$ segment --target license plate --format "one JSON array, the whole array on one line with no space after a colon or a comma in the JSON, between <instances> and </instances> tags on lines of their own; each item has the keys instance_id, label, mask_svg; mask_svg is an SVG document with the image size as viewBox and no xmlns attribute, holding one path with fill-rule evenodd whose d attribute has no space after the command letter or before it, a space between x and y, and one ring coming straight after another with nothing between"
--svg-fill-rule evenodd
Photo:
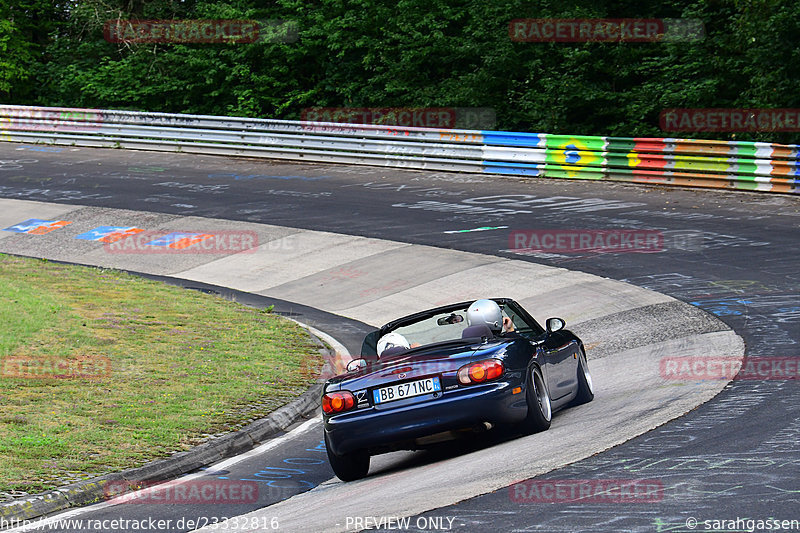
<instances>
[{"instance_id":1,"label":"license plate","mask_svg":"<svg viewBox=\"0 0 800 533\"><path fill-rule=\"evenodd\" d=\"M441 391L440 381L438 377L433 377L420 380L408 382L380 388L373 391L373 396L374 404L384 403L396 400L428 394Z\"/></svg>"}]
</instances>

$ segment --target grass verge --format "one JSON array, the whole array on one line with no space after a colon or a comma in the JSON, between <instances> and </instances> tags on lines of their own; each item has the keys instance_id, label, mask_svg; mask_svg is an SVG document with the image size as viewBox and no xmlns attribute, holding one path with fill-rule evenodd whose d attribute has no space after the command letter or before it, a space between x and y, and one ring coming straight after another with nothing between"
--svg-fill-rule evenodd
<instances>
[{"instance_id":1,"label":"grass verge","mask_svg":"<svg viewBox=\"0 0 800 533\"><path fill-rule=\"evenodd\" d=\"M218 433L230 431L263 416L305 391L315 381L323 362L317 346L305 330L283 318L220 298L115 271L64 265L0 254L0 485L0 492L19 491L34 493L104 473L134 467L191 447Z\"/></svg>"}]
</instances>

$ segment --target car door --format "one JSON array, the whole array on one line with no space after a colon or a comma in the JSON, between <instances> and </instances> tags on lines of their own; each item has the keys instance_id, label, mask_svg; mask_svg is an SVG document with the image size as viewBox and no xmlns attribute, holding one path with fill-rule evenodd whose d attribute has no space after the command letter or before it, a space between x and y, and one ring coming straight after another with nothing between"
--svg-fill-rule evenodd
<instances>
[{"instance_id":1,"label":"car door","mask_svg":"<svg viewBox=\"0 0 800 533\"><path fill-rule=\"evenodd\" d=\"M569 394L575 390L577 375L577 360L576 356L578 348L577 344L572 335L563 330L546 333L542 346L542 350L549 363L548 383L551 399L557 400Z\"/></svg>"},{"instance_id":2,"label":"car door","mask_svg":"<svg viewBox=\"0 0 800 533\"><path fill-rule=\"evenodd\" d=\"M503 314L511 319L517 332L531 344L532 352L537 354L544 378L550 392L551 398L558 398L554 391L561 380L558 376L559 369L555 367L560 359L557 353L553 353L546 345L548 333L518 304L512 301L504 301Z\"/></svg>"},{"instance_id":3,"label":"car door","mask_svg":"<svg viewBox=\"0 0 800 533\"><path fill-rule=\"evenodd\" d=\"M538 346L538 350L545 362L542 366L545 370L545 379L552 400L557 400L569 394L575 390L577 375L577 355L578 346L572 334L562 327L556 331L549 331L541 327L537 321L521 306L512 300L504 300L504 313L510 317L514 323L517 331Z\"/></svg>"}]
</instances>

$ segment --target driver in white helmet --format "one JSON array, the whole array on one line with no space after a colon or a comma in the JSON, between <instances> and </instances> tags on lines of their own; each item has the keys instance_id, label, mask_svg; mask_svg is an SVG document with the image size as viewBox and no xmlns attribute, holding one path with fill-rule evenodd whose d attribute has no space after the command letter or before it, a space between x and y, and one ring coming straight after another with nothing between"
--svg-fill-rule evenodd
<instances>
[{"instance_id":1,"label":"driver in white helmet","mask_svg":"<svg viewBox=\"0 0 800 533\"><path fill-rule=\"evenodd\" d=\"M518 336L513 323L509 317L503 317L500 307L495 301L487 299L481 299L472 303L467 310L466 317L469 326L484 324L489 327L494 335L513 336Z\"/></svg>"}]
</instances>

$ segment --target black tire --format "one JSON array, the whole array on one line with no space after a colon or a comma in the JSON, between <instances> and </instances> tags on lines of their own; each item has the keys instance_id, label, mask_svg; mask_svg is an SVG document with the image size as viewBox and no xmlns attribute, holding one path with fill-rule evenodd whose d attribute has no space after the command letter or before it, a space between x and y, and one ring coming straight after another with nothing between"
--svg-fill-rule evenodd
<instances>
[{"instance_id":1,"label":"black tire","mask_svg":"<svg viewBox=\"0 0 800 533\"><path fill-rule=\"evenodd\" d=\"M370 456L367 452L360 451L342 455L337 455L332 452L329 443L327 433L325 439L326 450L329 462L336 476L341 480L346 482L360 479L366 476L368 472L370 463Z\"/></svg>"},{"instance_id":2,"label":"black tire","mask_svg":"<svg viewBox=\"0 0 800 533\"><path fill-rule=\"evenodd\" d=\"M522 424L523 429L526 433L530 434L546 430L550 427L552 416L552 407L548 390L539 367L534 365L529 369L526 386L526 398L528 406L528 413L526 418Z\"/></svg>"},{"instance_id":3,"label":"black tire","mask_svg":"<svg viewBox=\"0 0 800 533\"><path fill-rule=\"evenodd\" d=\"M578 362L577 375L578 389L576 397L571 403L573 406L587 403L592 401L594 397L593 381L589 372L586 356L584 351L581 347L578 354Z\"/></svg>"}]
</instances>

